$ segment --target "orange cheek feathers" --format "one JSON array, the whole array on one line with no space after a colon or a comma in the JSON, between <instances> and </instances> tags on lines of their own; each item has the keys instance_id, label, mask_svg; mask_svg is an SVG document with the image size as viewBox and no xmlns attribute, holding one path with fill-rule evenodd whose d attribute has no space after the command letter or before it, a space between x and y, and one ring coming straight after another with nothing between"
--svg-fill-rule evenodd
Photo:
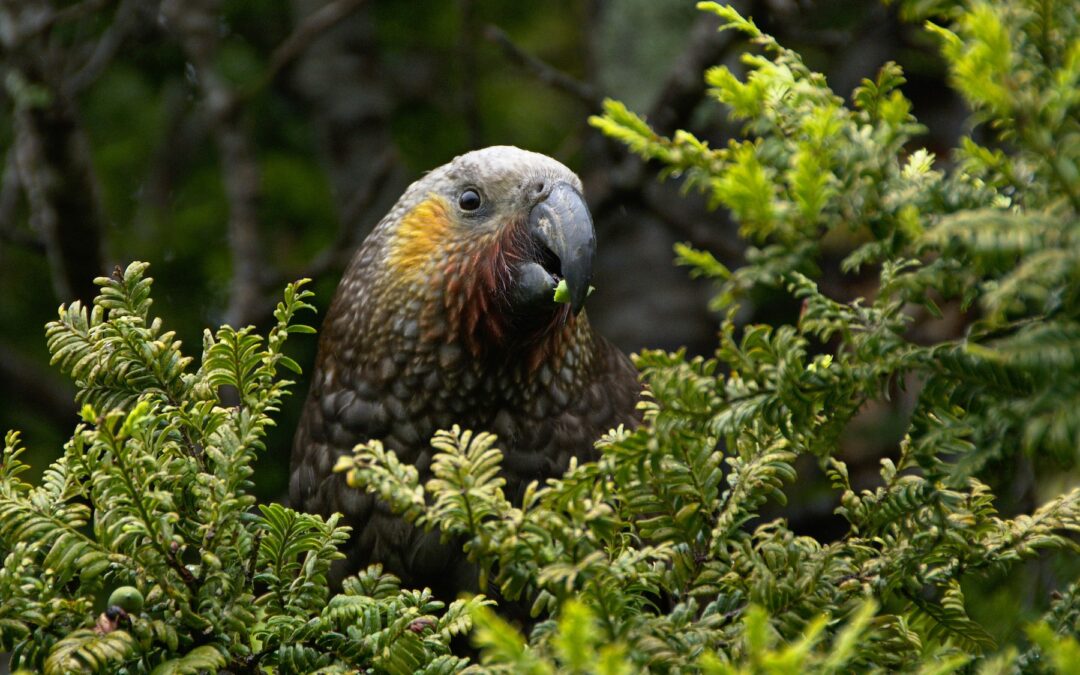
<instances>
[{"instance_id":1,"label":"orange cheek feathers","mask_svg":"<svg viewBox=\"0 0 1080 675\"><path fill-rule=\"evenodd\" d=\"M448 239L451 235L451 223L447 204L443 198L431 195L405 215L398 227L390 247L389 262L401 279L416 280L429 274L431 266L443 258L443 251Z\"/></svg>"}]
</instances>

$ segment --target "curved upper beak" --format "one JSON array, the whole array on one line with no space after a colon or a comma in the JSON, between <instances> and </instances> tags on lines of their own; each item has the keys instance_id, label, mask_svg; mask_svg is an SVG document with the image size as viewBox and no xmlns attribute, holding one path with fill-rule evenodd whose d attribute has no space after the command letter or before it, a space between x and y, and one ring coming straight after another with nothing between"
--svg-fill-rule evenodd
<instances>
[{"instance_id":1,"label":"curved upper beak","mask_svg":"<svg viewBox=\"0 0 1080 675\"><path fill-rule=\"evenodd\" d=\"M546 259L542 264L544 268L553 278L556 284L561 280L565 280L572 309L576 313L580 311L589 292L595 248L595 233L591 216L581 193L568 183L560 182L554 186L544 200L536 204L529 213L528 226L534 238L548 252L541 252Z\"/></svg>"}]
</instances>

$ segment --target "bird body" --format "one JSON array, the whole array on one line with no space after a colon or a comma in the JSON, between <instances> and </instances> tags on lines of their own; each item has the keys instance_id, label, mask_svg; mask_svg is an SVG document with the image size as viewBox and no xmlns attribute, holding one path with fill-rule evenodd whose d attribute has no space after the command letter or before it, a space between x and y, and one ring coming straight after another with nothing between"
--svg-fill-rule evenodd
<instances>
[{"instance_id":1,"label":"bird body","mask_svg":"<svg viewBox=\"0 0 1080 675\"><path fill-rule=\"evenodd\" d=\"M439 535L411 528L372 495L348 486L332 466L358 443L378 439L427 478L433 450L428 442L436 431L456 425L497 434L504 456L502 470L509 499L519 502L527 483L561 474L572 457L591 459L598 436L618 424L636 425L640 386L630 360L591 328L581 307L588 292L595 238L577 177L554 159L510 147L494 147L465 154L414 183L368 237L348 267L324 321L312 383L293 446L289 498L301 509L326 515L340 511L354 529L343 568L350 572L377 560L409 585L426 585L449 593L472 585L474 572L459 551L439 542ZM565 279L571 302L554 302L554 289Z\"/></svg>"}]
</instances>

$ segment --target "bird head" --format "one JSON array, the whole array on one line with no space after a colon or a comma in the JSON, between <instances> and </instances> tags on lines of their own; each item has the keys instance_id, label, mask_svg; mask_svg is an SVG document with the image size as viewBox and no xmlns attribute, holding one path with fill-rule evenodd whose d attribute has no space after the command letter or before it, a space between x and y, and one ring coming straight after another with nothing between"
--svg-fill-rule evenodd
<instances>
[{"instance_id":1,"label":"bird head","mask_svg":"<svg viewBox=\"0 0 1080 675\"><path fill-rule=\"evenodd\" d=\"M464 337L475 351L492 341L504 343L515 338L533 338L555 326L573 322L589 292L596 238L579 177L551 157L507 146L495 146L465 154L423 176L410 187L375 233L382 244L380 262L388 267L389 276L426 300L429 314L435 304L444 315L444 327L432 318L426 325L437 332L446 328L446 338ZM556 302L556 289L565 281L566 301Z\"/></svg>"}]
</instances>

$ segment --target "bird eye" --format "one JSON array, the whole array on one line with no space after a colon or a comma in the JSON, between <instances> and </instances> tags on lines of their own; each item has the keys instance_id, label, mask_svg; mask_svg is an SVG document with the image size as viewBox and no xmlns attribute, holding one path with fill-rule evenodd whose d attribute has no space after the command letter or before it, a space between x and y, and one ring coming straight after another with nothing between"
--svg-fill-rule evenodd
<instances>
[{"instance_id":1,"label":"bird eye","mask_svg":"<svg viewBox=\"0 0 1080 675\"><path fill-rule=\"evenodd\" d=\"M466 211L473 211L479 208L482 202L480 195L475 189L469 188L462 192L459 198L459 207Z\"/></svg>"}]
</instances>

